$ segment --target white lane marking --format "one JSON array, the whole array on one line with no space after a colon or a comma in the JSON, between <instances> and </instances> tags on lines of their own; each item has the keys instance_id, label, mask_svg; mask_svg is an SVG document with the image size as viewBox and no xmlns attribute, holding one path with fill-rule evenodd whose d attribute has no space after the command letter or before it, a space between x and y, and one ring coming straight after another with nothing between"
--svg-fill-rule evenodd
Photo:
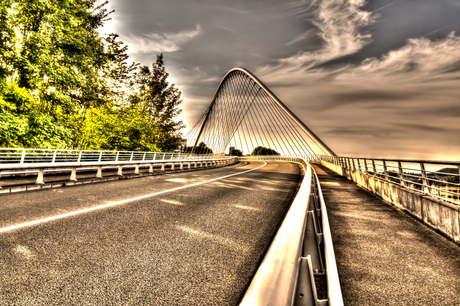
<instances>
[{"instance_id":1,"label":"white lane marking","mask_svg":"<svg viewBox=\"0 0 460 306\"><path fill-rule=\"evenodd\" d=\"M137 197L125 200L89 208L71 212L46 218L11 226L0 229L0 233L1 233L21 228L39 224L51 221L81 214L93 211L115 206L142 199L183 189L211 182L238 175L257 170L265 166L267 164L265 161L264 165L260 166L256 168L232 174L209 180L192 184L158 192Z\"/></svg>"}]
</instances>

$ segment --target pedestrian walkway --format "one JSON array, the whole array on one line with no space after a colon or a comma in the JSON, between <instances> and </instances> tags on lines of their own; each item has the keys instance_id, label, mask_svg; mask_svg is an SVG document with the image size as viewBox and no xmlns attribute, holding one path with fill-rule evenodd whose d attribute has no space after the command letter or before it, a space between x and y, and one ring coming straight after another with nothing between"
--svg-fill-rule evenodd
<instances>
[{"instance_id":1,"label":"pedestrian walkway","mask_svg":"<svg viewBox=\"0 0 460 306\"><path fill-rule=\"evenodd\" d=\"M413 218L352 182L321 165L313 165L319 178L327 209L340 279L345 305L460 305L460 247L451 241L423 225Z\"/></svg>"}]
</instances>

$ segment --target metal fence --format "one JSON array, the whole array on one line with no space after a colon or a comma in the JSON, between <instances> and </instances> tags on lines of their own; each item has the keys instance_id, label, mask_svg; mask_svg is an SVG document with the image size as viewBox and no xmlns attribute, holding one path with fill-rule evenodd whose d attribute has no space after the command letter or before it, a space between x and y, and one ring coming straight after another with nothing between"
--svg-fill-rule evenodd
<instances>
[{"instance_id":1,"label":"metal fence","mask_svg":"<svg viewBox=\"0 0 460 306\"><path fill-rule=\"evenodd\" d=\"M48 163L74 163L97 162L112 162L135 161L149 161L172 160L208 159L219 158L223 158L225 154L214 154L202 155L183 153L144 152L136 151L107 151L85 150L71 150L49 149L27 149L5 148L0 148L0 165L11 164L25 164Z\"/></svg>"},{"instance_id":2,"label":"metal fence","mask_svg":"<svg viewBox=\"0 0 460 306\"><path fill-rule=\"evenodd\" d=\"M239 157L239 161L275 161L294 162L303 165L305 172L303 180L296 196L263 260L242 300L240 305L280 305L343 306L343 301L332 242L326 208L318 179L315 172L306 159L297 157L269 156L254 156L250 157ZM317 290L316 281L325 280L327 293Z\"/></svg>"},{"instance_id":3,"label":"metal fence","mask_svg":"<svg viewBox=\"0 0 460 306\"><path fill-rule=\"evenodd\" d=\"M441 200L460 205L460 162L448 161L418 160L388 159L361 158L329 156L322 155L320 159L329 162L350 170L360 172L391 183L399 185L417 192L432 196Z\"/></svg>"}]
</instances>

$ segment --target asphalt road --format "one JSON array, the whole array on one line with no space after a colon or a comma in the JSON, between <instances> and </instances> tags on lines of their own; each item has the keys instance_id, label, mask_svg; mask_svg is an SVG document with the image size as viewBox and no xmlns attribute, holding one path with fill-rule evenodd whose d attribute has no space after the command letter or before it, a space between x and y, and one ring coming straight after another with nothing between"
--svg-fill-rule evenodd
<instances>
[{"instance_id":1,"label":"asphalt road","mask_svg":"<svg viewBox=\"0 0 460 306\"><path fill-rule=\"evenodd\" d=\"M233 166L203 171L186 172L31 192L0 195L0 305L236 305L244 293L289 204L299 180L299 168L296 164L253 162L243 166Z\"/></svg>"}]
</instances>

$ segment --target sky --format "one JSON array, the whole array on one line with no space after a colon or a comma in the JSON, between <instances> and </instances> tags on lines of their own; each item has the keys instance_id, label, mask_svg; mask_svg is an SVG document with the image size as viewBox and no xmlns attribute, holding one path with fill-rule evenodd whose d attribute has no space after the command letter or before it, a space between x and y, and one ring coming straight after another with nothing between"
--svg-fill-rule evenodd
<instances>
[{"instance_id":1,"label":"sky","mask_svg":"<svg viewBox=\"0 0 460 306\"><path fill-rule=\"evenodd\" d=\"M192 128L209 105L222 77L233 67L244 67L253 73L339 156L412 159L460 160L460 0L250 0L109 0L109 8L115 11L103 29L105 33L117 33L128 46L129 60L150 66L162 52L170 79L182 92L183 119L188 129Z\"/></svg>"}]
</instances>

